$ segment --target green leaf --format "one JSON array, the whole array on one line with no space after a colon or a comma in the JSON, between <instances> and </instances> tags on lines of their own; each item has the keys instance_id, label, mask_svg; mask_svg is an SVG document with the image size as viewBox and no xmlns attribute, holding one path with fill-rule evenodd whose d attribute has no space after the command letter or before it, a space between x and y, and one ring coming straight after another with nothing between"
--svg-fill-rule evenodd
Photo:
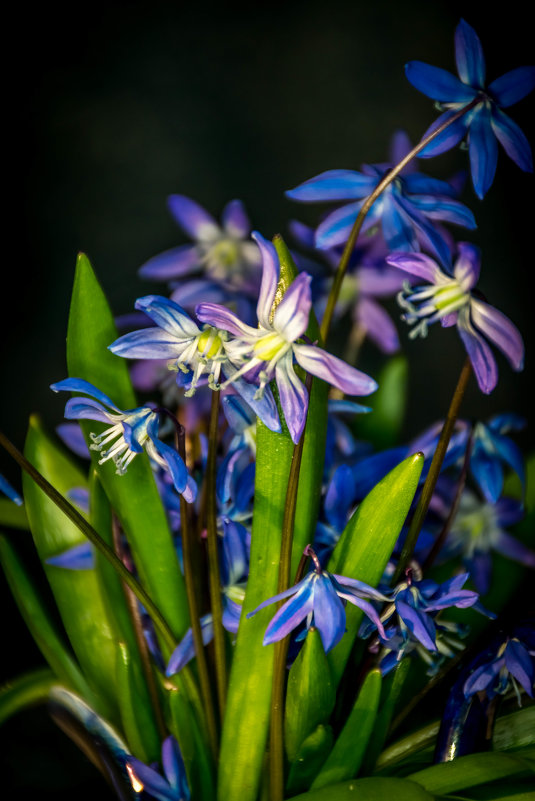
<instances>
[{"instance_id":1,"label":"green leaf","mask_svg":"<svg viewBox=\"0 0 535 801\"><path fill-rule=\"evenodd\" d=\"M513 755L499 752L473 754L457 758L453 761L434 765L412 774L408 778L420 785L430 792L440 794L450 793L511 776L522 773L527 770L535 770L535 766L530 766L528 759L535 759L535 749L530 748L517 752Z\"/></svg>"},{"instance_id":2,"label":"green leaf","mask_svg":"<svg viewBox=\"0 0 535 801\"><path fill-rule=\"evenodd\" d=\"M24 496L33 538L59 610L65 629L83 672L92 687L98 690L100 707L106 716L114 717L116 706L115 665L116 640L114 628L106 613L100 587L94 570L71 570L46 564L46 560L84 542L84 535L25 473L23 477ZM66 454L48 438L37 418L31 417L25 445L25 456L44 477L64 496L75 487L86 486L86 479ZM107 709L101 708L104 702Z\"/></svg>"},{"instance_id":3,"label":"green leaf","mask_svg":"<svg viewBox=\"0 0 535 801\"><path fill-rule=\"evenodd\" d=\"M533 705L504 716L499 717L496 721L494 729L492 744L494 750L505 750L523 747L531 745L535 745L535 706Z\"/></svg>"},{"instance_id":4,"label":"green leaf","mask_svg":"<svg viewBox=\"0 0 535 801\"><path fill-rule=\"evenodd\" d=\"M357 416L354 427L357 437L362 440L369 440L378 451L394 446L398 441L399 435L404 421L407 403L408 377L408 359L403 355L396 355L389 360L381 370L377 379L379 387L369 404L374 408L371 414Z\"/></svg>"},{"instance_id":5,"label":"green leaf","mask_svg":"<svg viewBox=\"0 0 535 801\"><path fill-rule=\"evenodd\" d=\"M0 726L17 713L31 706L46 702L52 688L58 684L57 676L48 668L42 668L24 674L8 682L0 688Z\"/></svg>"},{"instance_id":6,"label":"green leaf","mask_svg":"<svg viewBox=\"0 0 535 801\"><path fill-rule=\"evenodd\" d=\"M352 710L329 756L312 784L312 789L318 789L356 776L360 768L375 720L380 698L381 684L381 672L377 668L368 673L358 695Z\"/></svg>"},{"instance_id":7,"label":"green leaf","mask_svg":"<svg viewBox=\"0 0 535 801\"><path fill-rule=\"evenodd\" d=\"M294 797L291 801L433 801L433 797L419 785L405 779L372 777L353 780L304 793Z\"/></svg>"},{"instance_id":8,"label":"green leaf","mask_svg":"<svg viewBox=\"0 0 535 801\"><path fill-rule=\"evenodd\" d=\"M166 517L146 454L137 455L124 476L117 476L112 460L98 465L98 456L92 451L93 463L112 506L119 518L131 547L133 556L141 581L178 639L190 627L184 583ZM106 299L86 256L80 253L77 264L69 318L67 342L67 361L70 376L84 379L92 383L108 395L121 408L126 410L137 405L129 377L127 361L111 353L107 347L117 338L117 331ZM90 431L102 431L103 424L85 421L82 425L87 440Z\"/></svg>"},{"instance_id":9,"label":"green leaf","mask_svg":"<svg viewBox=\"0 0 535 801\"><path fill-rule=\"evenodd\" d=\"M169 723L170 729L178 742L184 763L189 785L193 799L215 799L214 768L210 758L210 751L207 739L203 736L196 717L185 693L181 690L172 688L167 695L171 719Z\"/></svg>"},{"instance_id":10,"label":"green leaf","mask_svg":"<svg viewBox=\"0 0 535 801\"><path fill-rule=\"evenodd\" d=\"M9 499L7 498L0 498L0 525L10 528L25 530L30 530L24 505L19 506Z\"/></svg>"},{"instance_id":11,"label":"green leaf","mask_svg":"<svg viewBox=\"0 0 535 801\"><path fill-rule=\"evenodd\" d=\"M128 649L124 643L120 643L117 652L117 677L118 697L122 726L132 754L147 764L153 761L159 761L160 755L160 740L151 707L147 697L146 684L138 666L131 659Z\"/></svg>"},{"instance_id":12,"label":"green leaf","mask_svg":"<svg viewBox=\"0 0 535 801\"><path fill-rule=\"evenodd\" d=\"M298 750L306 738L322 723L326 723L334 707L335 695L329 667L319 632L316 628L311 628L300 651L289 672L286 701L285 718L285 744L289 762L296 760Z\"/></svg>"},{"instance_id":13,"label":"green leaf","mask_svg":"<svg viewBox=\"0 0 535 801\"><path fill-rule=\"evenodd\" d=\"M245 616L277 591L282 527L290 467L294 447L284 422L282 434L273 433L257 420L257 449L255 475L255 490L249 577L232 665L222 737L218 792L221 798L238 798L242 801L253 801L257 795L268 728L273 668L273 646L263 647L262 642L266 627L275 610L266 608L249 620ZM317 516L324 456L324 441L326 406L326 389L322 389L323 382L314 380L310 399L297 501L292 562L295 571L305 545L312 541ZM295 276L291 261L283 253L279 286L280 298ZM276 246L281 250L280 242L276 237Z\"/></svg>"},{"instance_id":14,"label":"green leaf","mask_svg":"<svg viewBox=\"0 0 535 801\"><path fill-rule=\"evenodd\" d=\"M307 789L330 753L333 743L333 734L330 726L318 725L316 729L311 733L301 745L294 761L290 767L286 790L290 795Z\"/></svg>"},{"instance_id":15,"label":"green leaf","mask_svg":"<svg viewBox=\"0 0 535 801\"><path fill-rule=\"evenodd\" d=\"M387 736L394 709L402 692L406 677L410 669L411 659L403 659L393 671L383 680L378 713L368 745L363 763L363 773L371 773L382 749Z\"/></svg>"},{"instance_id":16,"label":"green leaf","mask_svg":"<svg viewBox=\"0 0 535 801\"><path fill-rule=\"evenodd\" d=\"M406 458L376 485L361 503L349 521L328 563L327 571L360 580L374 587L379 583L409 510L416 491L424 460L423 454L417 453ZM363 614L361 610L348 603L346 610L346 632L340 643L327 655L336 687L339 682L358 631Z\"/></svg>"},{"instance_id":17,"label":"green leaf","mask_svg":"<svg viewBox=\"0 0 535 801\"><path fill-rule=\"evenodd\" d=\"M35 642L59 681L96 703L95 697L75 660L60 635L20 558L7 537L0 536L0 560L12 593L23 618Z\"/></svg>"}]
</instances>

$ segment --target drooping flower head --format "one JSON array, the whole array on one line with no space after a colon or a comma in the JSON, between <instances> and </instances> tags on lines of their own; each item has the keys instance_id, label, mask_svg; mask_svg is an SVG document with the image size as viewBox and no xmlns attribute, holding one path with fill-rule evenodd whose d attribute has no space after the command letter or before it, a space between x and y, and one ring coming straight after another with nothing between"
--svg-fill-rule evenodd
<instances>
[{"instance_id":1,"label":"drooping flower head","mask_svg":"<svg viewBox=\"0 0 535 801\"><path fill-rule=\"evenodd\" d=\"M196 484L188 472L184 462L176 450L167 445L159 439L159 414L149 405L126 411L121 411L110 398L89 382L78 378L69 378L51 385L54 392L63 391L78 392L90 397L75 397L68 400L65 409L65 418L70 419L89 419L113 424L100 434L91 433L91 449L100 452L100 465L111 459L115 464L117 474L123 475L134 458L145 449L150 458L171 475L175 487L189 503L196 497Z\"/></svg>"},{"instance_id":2,"label":"drooping flower head","mask_svg":"<svg viewBox=\"0 0 535 801\"><path fill-rule=\"evenodd\" d=\"M524 357L524 344L518 329L503 313L473 295L473 291L480 273L480 251L475 245L460 242L458 246L458 255L451 274L446 272L429 256L419 253L405 253L393 254L386 259L388 263L421 279L425 282L417 286L407 286L397 297L405 312L401 319L414 326L409 335L412 339L417 336L426 336L429 325L440 321L443 327L456 326L467 351L480 388L485 393L490 393L496 385L498 376L496 362L487 340L503 352L513 368L518 371L523 369Z\"/></svg>"},{"instance_id":3,"label":"drooping flower head","mask_svg":"<svg viewBox=\"0 0 535 801\"><path fill-rule=\"evenodd\" d=\"M308 405L308 392L294 371L294 360L306 371L322 379L349 395L368 395L378 387L374 380L318 347L301 342L308 326L311 305L310 276L301 272L287 290L279 304L274 308L279 277L280 265L275 247L256 232L254 236L261 250L263 262L262 282L257 306L258 328L254 328L242 322L233 312L217 304L203 303L197 307L197 317L203 322L228 332L232 337L225 345L230 361L239 369L222 386L233 384L239 393L243 393L243 384L237 384L236 379L243 377L249 385L256 386L255 399L262 399L271 379L275 379L284 416L293 441L298 442L305 424Z\"/></svg>"},{"instance_id":4,"label":"drooping flower head","mask_svg":"<svg viewBox=\"0 0 535 801\"><path fill-rule=\"evenodd\" d=\"M145 792L150 796L158 801L189 801L190 793L184 764L177 741L173 736L169 736L162 742L162 765L165 778L153 767L148 766L133 756L128 757L126 761L126 769L135 793Z\"/></svg>"},{"instance_id":5,"label":"drooping flower head","mask_svg":"<svg viewBox=\"0 0 535 801\"><path fill-rule=\"evenodd\" d=\"M485 692L490 699L497 694L504 695L512 685L521 706L521 688L533 699L535 676L535 627L531 624L516 625L508 636L503 636L501 641L495 642L474 660L471 673L464 683L463 688L464 695L468 698L476 693Z\"/></svg>"},{"instance_id":6,"label":"drooping flower head","mask_svg":"<svg viewBox=\"0 0 535 801\"><path fill-rule=\"evenodd\" d=\"M480 41L474 29L465 21L461 20L455 31L455 56L459 78L443 69L418 61L411 61L405 67L407 78L417 89L432 99L439 102L445 111L430 127L423 138L450 119L461 109L475 101L475 105L438 135L418 155L424 158L435 156L452 148L467 135L473 185L477 195L482 199L493 182L496 170L499 141L509 157L523 170L529 172L533 171L531 148L524 134L514 121L502 111L525 97L535 86L535 66L521 67L506 73L486 86L486 65Z\"/></svg>"}]
</instances>

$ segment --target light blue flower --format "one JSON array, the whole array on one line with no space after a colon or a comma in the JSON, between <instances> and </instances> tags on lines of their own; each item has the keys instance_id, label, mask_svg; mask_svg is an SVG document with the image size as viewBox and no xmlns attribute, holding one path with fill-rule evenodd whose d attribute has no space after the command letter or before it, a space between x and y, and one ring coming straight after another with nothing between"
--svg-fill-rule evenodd
<instances>
[{"instance_id":1,"label":"light blue flower","mask_svg":"<svg viewBox=\"0 0 535 801\"><path fill-rule=\"evenodd\" d=\"M529 66L517 68L503 75L485 87L485 61L480 41L474 29L462 19L455 30L455 54L459 79L448 71L417 61L411 61L405 67L407 78L418 90L439 103L445 111L424 134L424 138L450 119L460 110L477 100L474 106L450 125L420 152L419 157L431 157L447 151L467 136L473 184L477 195L482 199L493 182L498 158L498 141L502 145L506 153L523 171L533 172L531 148L524 134L514 121L502 111L525 97L535 86L535 67Z\"/></svg>"},{"instance_id":2,"label":"light blue flower","mask_svg":"<svg viewBox=\"0 0 535 801\"><path fill-rule=\"evenodd\" d=\"M9 482L0 473L0 492L7 496L7 497L17 505L20 506L23 504L23 500L19 493L15 490Z\"/></svg>"},{"instance_id":3,"label":"light blue flower","mask_svg":"<svg viewBox=\"0 0 535 801\"><path fill-rule=\"evenodd\" d=\"M294 371L294 360L306 371L322 379L349 395L368 395L377 388L376 381L314 345L298 343L307 330L311 305L310 276L301 272L287 290L273 313L280 270L278 255L273 245L256 232L254 236L261 250L263 262L262 282L257 307L258 327L254 328L242 322L233 312L216 304L202 303L196 309L199 320L229 332L233 336L224 346L233 365L240 365L236 373L228 377L222 388L233 383L238 393L243 394L243 385L236 384L236 379L243 377L252 386L256 387L255 396L257 400L263 397L270 381L275 379L279 393L281 407L293 441L298 442L305 424L308 405L308 392Z\"/></svg>"},{"instance_id":4,"label":"light blue flower","mask_svg":"<svg viewBox=\"0 0 535 801\"><path fill-rule=\"evenodd\" d=\"M115 465L117 474L123 475L134 458L145 449L150 458L158 465L170 473L176 490L190 503L195 499L197 488L178 452L164 443L158 438L159 424L159 414L149 405L126 411L121 411L110 398L89 382L78 378L69 378L51 385L54 391L68 391L82 393L90 397L74 397L68 400L65 409L65 418L70 419L90 419L113 424L100 434L91 433L91 449L100 452L99 465L111 459Z\"/></svg>"}]
</instances>

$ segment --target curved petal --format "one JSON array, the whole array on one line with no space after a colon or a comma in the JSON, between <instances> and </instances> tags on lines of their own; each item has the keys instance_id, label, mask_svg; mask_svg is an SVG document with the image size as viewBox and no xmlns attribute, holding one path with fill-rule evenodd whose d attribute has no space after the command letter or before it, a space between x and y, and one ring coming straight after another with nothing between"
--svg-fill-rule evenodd
<instances>
[{"instance_id":1,"label":"curved petal","mask_svg":"<svg viewBox=\"0 0 535 801\"><path fill-rule=\"evenodd\" d=\"M146 279L155 280L169 280L187 275L196 268L200 266L200 255L195 245L184 245L166 251L150 259L141 266L138 271L139 276Z\"/></svg>"},{"instance_id":2,"label":"curved petal","mask_svg":"<svg viewBox=\"0 0 535 801\"><path fill-rule=\"evenodd\" d=\"M359 580L335 574L331 574L336 583L335 586L337 592L343 590L354 591L358 594L371 599L381 601L388 601L389 599L385 594L365 583Z\"/></svg>"},{"instance_id":3,"label":"curved petal","mask_svg":"<svg viewBox=\"0 0 535 801\"><path fill-rule=\"evenodd\" d=\"M455 31L455 54L457 69L460 77L463 82L473 87L483 89L485 84L485 61L480 40L475 31L463 18L462 18Z\"/></svg>"},{"instance_id":4,"label":"curved petal","mask_svg":"<svg viewBox=\"0 0 535 801\"><path fill-rule=\"evenodd\" d=\"M54 392L63 391L80 392L88 395L94 398L98 401L108 406L116 412L121 412L111 399L91 383L79 378L68 378L50 385L50 387Z\"/></svg>"},{"instance_id":5,"label":"curved petal","mask_svg":"<svg viewBox=\"0 0 535 801\"><path fill-rule=\"evenodd\" d=\"M457 145L462 140L466 133L467 129L467 117L464 115L455 120L434 137L417 155L421 158L429 158L446 152ZM447 111L442 114L431 124L422 137L422 141L432 134L441 126L452 118L458 112L454 111Z\"/></svg>"},{"instance_id":6,"label":"curved petal","mask_svg":"<svg viewBox=\"0 0 535 801\"><path fill-rule=\"evenodd\" d=\"M264 601L252 611L246 615L247 619L255 615L259 611L267 606L296 594L300 594L301 599L307 590L312 595L311 583L314 577L314 572L309 572L299 583L276 595Z\"/></svg>"},{"instance_id":7,"label":"curved petal","mask_svg":"<svg viewBox=\"0 0 535 801\"><path fill-rule=\"evenodd\" d=\"M166 331L159 328L152 327L132 332L119 338L107 348L113 353L126 358L145 359L174 360L180 357L184 349L184 340L178 340Z\"/></svg>"},{"instance_id":8,"label":"curved petal","mask_svg":"<svg viewBox=\"0 0 535 801\"><path fill-rule=\"evenodd\" d=\"M318 576L317 580L314 585L314 596L313 600L314 626L319 630L325 653L332 649L339 641L345 632L346 617L344 607L336 592L330 579L327 575L322 574Z\"/></svg>"},{"instance_id":9,"label":"curved petal","mask_svg":"<svg viewBox=\"0 0 535 801\"><path fill-rule=\"evenodd\" d=\"M195 649L193 639L192 630L190 627L177 647L173 652L170 658L166 671L166 676L169 677L177 673L190 661L195 657ZM213 627L212 616L209 614L204 616L200 620L203 644L206 645L213 639Z\"/></svg>"},{"instance_id":10,"label":"curved petal","mask_svg":"<svg viewBox=\"0 0 535 801\"><path fill-rule=\"evenodd\" d=\"M440 283L444 273L433 259L425 254L421 253L398 253L387 256L386 261L388 264L425 280L432 284Z\"/></svg>"},{"instance_id":11,"label":"curved petal","mask_svg":"<svg viewBox=\"0 0 535 801\"><path fill-rule=\"evenodd\" d=\"M408 629L413 635L417 639L429 650L436 651L437 649L435 641L436 631L435 626L431 617L415 609L411 606L400 599L398 597L395 602L397 612L399 616L403 621Z\"/></svg>"},{"instance_id":12,"label":"curved petal","mask_svg":"<svg viewBox=\"0 0 535 801\"><path fill-rule=\"evenodd\" d=\"M286 196L293 200L305 202L341 201L345 200L360 199L369 195L377 182L374 178L355 171L339 169L326 171L310 179L293 189L285 192Z\"/></svg>"},{"instance_id":13,"label":"curved petal","mask_svg":"<svg viewBox=\"0 0 535 801\"><path fill-rule=\"evenodd\" d=\"M527 567L531 568L535 568L535 551L529 548L523 543L505 532L502 531L498 539L495 544L495 550L502 555L508 558L518 562Z\"/></svg>"},{"instance_id":14,"label":"curved petal","mask_svg":"<svg viewBox=\"0 0 535 801\"><path fill-rule=\"evenodd\" d=\"M481 256L480 249L476 246L469 243L458 242L458 256L454 266L454 275L457 280L462 283L465 291L473 288L476 284L479 278L481 263Z\"/></svg>"},{"instance_id":15,"label":"curved petal","mask_svg":"<svg viewBox=\"0 0 535 801\"><path fill-rule=\"evenodd\" d=\"M404 192L410 194L439 195L452 197L456 197L458 193L456 189L448 182L420 173L415 173L405 177L403 182L404 186Z\"/></svg>"},{"instance_id":16,"label":"curved petal","mask_svg":"<svg viewBox=\"0 0 535 801\"><path fill-rule=\"evenodd\" d=\"M499 498L503 488L503 469L498 461L490 456L481 447L475 447L470 462L470 470L476 482L488 502L495 503Z\"/></svg>"},{"instance_id":17,"label":"curved petal","mask_svg":"<svg viewBox=\"0 0 535 801\"><path fill-rule=\"evenodd\" d=\"M475 326L506 356L514 370L519 371L523 369L524 363L524 343L519 331L509 319L501 312L483 301L472 299L471 304L471 318Z\"/></svg>"},{"instance_id":18,"label":"curved petal","mask_svg":"<svg viewBox=\"0 0 535 801\"><path fill-rule=\"evenodd\" d=\"M404 208L399 206L393 199L391 195L384 198L381 220L382 232L386 243L390 251L415 251L419 249L417 237L411 220L405 212Z\"/></svg>"},{"instance_id":19,"label":"curved petal","mask_svg":"<svg viewBox=\"0 0 535 801\"><path fill-rule=\"evenodd\" d=\"M314 593L313 586L315 575L311 575L306 583L302 582L302 585L298 591L287 603L282 606L272 619L266 630L263 640L263 644L266 645L282 639L301 623L313 609L313 603Z\"/></svg>"},{"instance_id":20,"label":"curved petal","mask_svg":"<svg viewBox=\"0 0 535 801\"><path fill-rule=\"evenodd\" d=\"M179 493L182 494L187 502L194 502L196 494L196 484L194 484L195 490L188 480L189 476L185 463L180 456L177 451L164 443L156 437L152 437L151 441L156 451L164 462L172 478L174 486Z\"/></svg>"},{"instance_id":21,"label":"curved petal","mask_svg":"<svg viewBox=\"0 0 535 801\"><path fill-rule=\"evenodd\" d=\"M492 94L498 105L504 108L513 105L521 100L535 88L535 66L524 66L512 70L506 73L491 83L488 87L489 94Z\"/></svg>"},{"instance_id":22,"label":"curved petal","mask_svg":"<svg viewBox=\"0 0 535 801\"><path fill-rule=\"evenodd\" d=\"M432 99L441 102L469 102L477 95L477 90L463 83L451 73L443 69L418 61L410 61L405 66L405 74L410 83L417 89Z\"/></svg>"},{"instance_id":23,"label":"curved petal","mask_svg":"<svg viewBox=\"0 0 535 801\"><path fill-rule=\"evenodd\" d=\"M482 392L488 394L495 388L498 377L497 367L494 357L490 348L481 335L477 333L470 321L468 308L466 307L459 311L458 316L457 326L459 334L464 344L471 362L479 386Z\"/></svg>"},{"instance_id":24,"label":"curved petal","mask_svg":"<svg viewBox=\"0 0 535 801\"><path fill-rule=\"evenodd\" d=\"M90 542L87 541L72 547L60 554L46 559L46 564L66 569L75 570L92 570L95 566L95 560L94 549Z\"/></svg>"},{"instance_id":25,"label":"curved petal","mask_svg":"<svg viewBox=\"0 0 535 801\"><path fill-rule=\"evenodd\" d=\"M170 212L183 231L193 239L203 242L215 240L221 233L220 229L213 217L204 209L194 201L182 195L175 194L169 196L167 200L167 205Z\"/></svg>"},{"instance_id":26,"label":"curved petal","mask_svg":"<svg viewBox=\"0 0 535 801\"><path fill-rule=\"evenodd\" d=\"M507 115L494 106L492 110L491 124L495 135L502 145L508 156L523 170L527 172L533 172L533 161L531 147L525 135L516 123Z\"/></svg>"},{"instance_id":27,"label":"curved petal","mask_svg":"<svg viewBox=\"0 0 535 801\"><path fill-rule=\"evenodd\" d=\"M176 801L176 794L175 790L171 788L166 780L155 770L133 757L129 757L126 764L129 766L133 774L143 786L145 791L153 798L157 801Z\"/></svg>"},{"instance_id":28,"label":"curved petal","mask_svg":"<svg viewBox=\"0 0 535 801\"><path fill-rule=\"evenodd\" d=\"M512 440L493 431L488 433L499 456L519 477L524 488L525 488L525 478L524 459L521 450Z\"/></svg>"},{"instance_id":29,"label":"curved petal","mask_svg":"<svg viewBox=\"0 0 535 801\"><path fill-rule=\"evenodd\" d=\"M191 318L179 304L163 296L153 295L148 295L136 300L135 307L147 315L161 328L174 336L179 340L190 339L196 336L200 333L199 328Z\"/></svg>"},{"instance_id":30,"label":"curved petal","mask_svg":"<svg viewBox=\"0 0 535 801\"><path fill-rule=\"evenodd\" d=\"M491 117L487 108L481 107L473 116L469 130L469 152L473 185L477 195L482 200L493 182L496 170L498 154L497 144L491 123Z\"/></svg>"},{"instance_id":31,"label":"curved petal","mask_svg":"<svg viewBox=\"0 0 535 801\"><path fill-rule=\"evenodd\" d=\"M244 337L248 339L258 337L258 330L244 323L231 311L220 304L203 302L196 306L195 312L199 321L227 331L237 337Z\"/></svg>"},{"instance_id":32,"label":"curved petal","mask_svg":"<svg viewBox=\"0 0 535 801\"><path fill-rule=\"evenodd\" d=\"M373 300L369 298L361 297L355 309L355 315L359 325L366 330L367 335L383 353L389 354L397 352L400 347L398 332L395 326L386 310Z\"/></svg>"},{"instance_id":33,"label":"curved petal","mask_svg":"<svg viewBox=\"0 0 535 801\"><path fill-rule=\"evenodd\" d=\"M111 422L110 413L105 410L98 401L91 398L82 398L76 397L68 400L65 407L64 415L66 419L90 419L107 423Z\"/></svg>"},{"instance_id":34,"label":"curved petal","mask_svg":"<svg viewBox=\"0 0 535 801\"><path fill-rule=\"evenodd\" d=\"M373 393L378 386L375 380L338 358L315 346L303 345L294 345L294 352L297 362L308 372L324 380L349 395L367 395Z\"/></svg>"},{"instance_id":35,"label":"curved petal","mask_svg":"<svg viewBox=\"0 0 535 801\"><path fill-rule=\"evenodd\" d=\"M178 792L178 798L187 801L190 797L185 768L178 744L174 736L171 735L166 738L162 744L162 763L165 775L171 787Z\"/></svg>"},{"instance_id":36,"label":"curved petal","mask_svg":"<svg viewBox=\"0 0 535 801\"><path fill-rule=\"evenodd\" d=\"M262 397L257 397L258 386L242 378L232 379L233 373L237 372L228 361L223 365L222 370L226 378L231 381L234 388L243 398L267 427L272 431L281 432L281 426L277 407L270 388L266 387Z\"/></svg>"},{"instance_id":37,"label":"curved petal","mask_svg":"<svg viewBox=\"0 0 535 801\"><path fill-rule=\"evenodd\" d=\"M398 195L396 199L397 204L408 218L426 246L438 257L443 264L449 267L451 260L451 253L448 245L446 241L436 228L432 224L409 199Z\"/></svg>"},{"instance_id":38,"label":"curved petal","mask_svg":"<svg viewBox=\"0 0 535 801\"><path fill-rule=\"evenodd\" d=\"M349 236L352 227L363 204L363 201L358 201L344 206L331 213L322 221L317 230L315 241L318 248L324 250L345 243ZM373 206L367 219L373 214Z\"/></svg>"},{"instance_id":39,"label":"curved petal","mask_svg":"<svg viewBox=\"0 0 535 801\"><path fill-rule=\"evenodd\" d=\"M273 320L273 328L289 342L294 341L305 333L307 329L312 302L311 289L311 276L306 273L300 273L288 288L276 309Z\"/></svg>"},{"instance_id":40,"label":"curved petal","mask_svg":"<svg viewBox=\"0 0 535 801\"><path fill-rule=\"evenodd\" d=\"M271 327L269 321L279 278L280 267L277 253L275 247L259 233L254 231L252 237L258 245L260 249L262 257L262 278L257 305L257 317L262 326L269 329Z\"/></svg>"},{"instance_id":41,"label":"curved petal","mask_svg":"<svg viewBox=\"0 0 535 801\"><path fill-rule=\"evenodd\" d=\"M474 230L477 226L473 213L469 208L459 201L453 198L446 196L424 195L411 195L410 202L429 219L443 221L462 226L470 230Z\"/></svg>"},{"instance_id":42,"label":"curved petal","mask_svg":"<svg viewBox=\"0 0 535 801\"><path fill-rule=\"evenodd\" d=\"M343 592L339 592L339 596L361 609L372 622L382 638L386 638L383 624L374 606L369 602L359 597L350 590Z\"/></svg>"},{"instance_id":43,"label":"curved petal","mask_svg":"<svg viewBox=\"0 0 535 801\"><path fill-rule=\"evenodd\" d=\"M294 372L293 365L292 352L290 351L276 364L275 376L280 398L280 404L293 442L298 443L305 425L308 407L308 393L304 385ZM294 346L296 349L303 346Z\"/></svg>"},{"instance_id":44,"label":"curved petal","mask_svg":"<svg viewBox=\"0 0 535 801\"><path fill-rule=\"evenodd\" d=\"M73 423L64 423L56 426L56 432L65 445L77 455L83 458L90 458L90 453L83 433L80 425Z\"/></svg>"},{"instance_id":45,"label":"curved petal","mask_svg":"<svg viewBox=\"0 0 535 801\"><path fill-rule=\"evenodd\" d=\"M251 225L244 206L241 200L236 199L229 202L224 208L222 214L222 220L223 226L228 234L235 238L242 239L249 236L251 229Z\"/></svg>"},{"instance_id":46,"label":"curved petal","mask_svg":"<svg viewBox=\"0 0 535 801\"><path fill-rule=\"evenodd\" d=\"M505 664L511 675L518 681L529 696L533 698L534 668L534 663L526 647L520 642L513 639L507 643L504 655L505 659Z\"/></svg>"},{"instance_id":47,"label":"curved petal","mask_svg":"<svg viewBox=\"0 0 535 801\"><path fill-rule=\"evenodd\" d=\"M396 165L411 151L411 141L406 131L402 130L397 130L390 139L389 158L391 164ZM410 173L412 165L407 165L403 170L401 174Z\"/></svg>"},{"instance_id":48,"label":"curved petal","mask_svg":"<svg viewBox=\"0 0 535 801\"><path fill-rule=\"evenodd\" d=\"M494 660L479 667L474 670L466 681L463 687L464 695L467 697L481 691L491 688L505 660Z\"/></svg>"}]
</instances>

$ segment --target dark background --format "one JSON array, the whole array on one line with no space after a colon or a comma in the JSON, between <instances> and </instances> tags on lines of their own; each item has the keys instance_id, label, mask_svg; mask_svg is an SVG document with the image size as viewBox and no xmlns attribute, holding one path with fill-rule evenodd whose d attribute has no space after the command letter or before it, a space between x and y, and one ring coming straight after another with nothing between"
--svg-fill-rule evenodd
<instances>
[{"instance_id":1,"label":"dark background","mask_svg":"<svg viewBox=\"0 0 535 801\"><path fill-rule=\"evenodd\" d=\"M4 325L0 422L3 429L20 447L23 443L28 415L37 410L51 429L61 419L63 403L47 386L66 375L64 349L69 300L77 251L86 251L117 314L129 311L136 297L156 288L138 280L135 270L151 255L186 241L166 211L166 196L176 191L192 197L218 216L225 202L237 196L245 202L254 226L266 236L286 232L291 216L315 224L320 209L290 203L282 192L327 168L358 168L362 162L385 161L389 140L395 128L405 128L415 143L437 114L431 102L405 81L403 63L414 58L454 71L453 32L461 15L478 30L486 54L489 80L533 60L532 31L512 2L497 17L473 3L432 2L309 2L242 7L208 2L194 8L182 2L75 4L69 13L49 5L38 10L12 9L3 36L15 49L4 65L4 225L3 229ZM479 227L469 238L484 248L481 287L487 298L515 321L527 341L526 369L517 376L499 355L500 383L491 397L481 396L473 382L463 407L464 415L485 418L495 412L512 410L531 416L530 376L533 347L533 181L500 152L497 179L482 203L468 184L463 199L474 211ZM39 791L39 798L68 798L73 787L79 793L102 792L100 778L41 712L24 714L4 728L3 749L9 787ZM410 401L405 434L408 438L444 414L464 355L455 331L435 330L425 340L409 343L405 331L400 332L411 362ZM43 662L12 605L6 598L3 673L6 677ZM445 178L468 162L459 150L421 163L423 171ZM511 115L534 142L533 97L512 108ZM362 366L373 374L380 364L370 345L364 349ZM2 454L0 470L20 486L17 471ZM530 449L534 437L528 426L522 442Z\"/></svg>"}]
</instances>

